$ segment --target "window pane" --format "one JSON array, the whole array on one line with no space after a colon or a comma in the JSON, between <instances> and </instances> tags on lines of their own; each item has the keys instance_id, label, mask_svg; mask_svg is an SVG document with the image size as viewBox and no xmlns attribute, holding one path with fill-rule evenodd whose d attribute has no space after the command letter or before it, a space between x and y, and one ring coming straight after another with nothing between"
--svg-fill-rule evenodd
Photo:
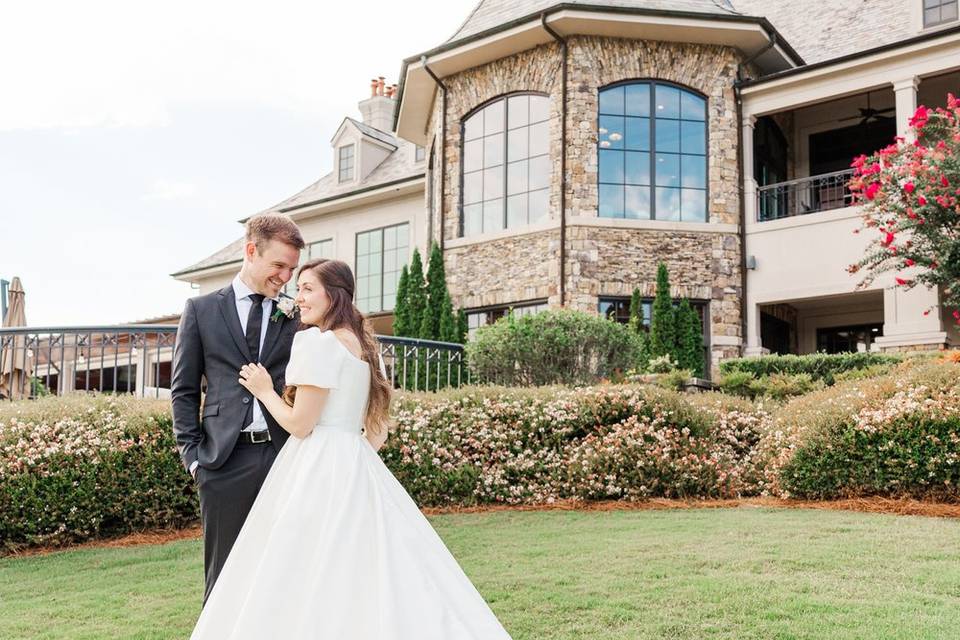
<instances>
[{"instance_id":1,"label":"window pane","mask_svg":"<svg viewBox=\"0 0 960 640\"><path fill-rule=\"evenodd\" d=\"M706 134L705 123L701 122L695 122L683 121L680 123L681 137L681 151L684 153L705 154L705 136Z\"/></svg>"},{"instance_id":2,"label":"window pane","mask_svg":"<svg viewBox=\"0 0 960 640\"><path fill-rule=\"evenodd\" d=\"M504 153L503 144L503 133L487 136L483 139L484 147L484 167L489 167L503 164L503 158Z\"/></svg>"},{"instance_id":3,"label":"window pane","mask_svg":"<svg viewBox=\"0 0 960 640\"><path fill-rule=\"evenodd\" d=\"M680 156L675 154L656 154L656 184L666 186L680 186Z\"/></svg>"},{"instance_id":4,"label":"window pane","mask_svg":"<svg viewBox=\"0 0 960 640\"><path fill-rule=\"evenodd\" d=\"M534 123L544 121L549 119L550 101L549 97L543 96L530 96L529 98L530 118L529 119L530 123Z\"/></svg>"},{"instance_id":5,"label":"window pane","mask_svg":"<svg viewBox=\"0 0 960 640\"><path fill-rule=\"evenodd\" d=\"M625 177L624 182L628 184L641 185L650 185L650 154L643 152L627 152L625 155ZM603 153L619 153L617 152L600 152Z\"/></svg>"},{"instance_id":6,"label":"window pane","mask_svg":"<svg viewBox=\"0 0 960 640\"><path fill-rule=\"evenodd\" d=\"M616 116L601 116L599 123L599 143L601 148L622 149L624 144L624 118Z\"/></svg>"},{"instance_id":7,"label":"window pane","mask_svg":"<svg viewBox=\"0 0 960 640\"><path fill-rule=\"evenodd\" d=\"M504 127L504 113L505 111L503 99L491 104L484 109L484 136L503 131Z\"/></svg>"},{"instance_id":8,"label":"window pane","mask_svg":"<svg viewBox=\"0 0 960 640\"><path fill-rule=\"evenodd\" d=\"M620 86L615 88L602 90L599 96L599 112L602 114L607 114L622 115L624 112L624 87Z\"/></svg>"},{"instance_id":9,"label":"window pane","mask_svg":"<svg viewBox=\"0 0 960 640\"><path fill-rule=\"evenodd\" d=\"M378 300L381 294L381 278L379 273L369 277L369 293L371 298ZM379 303L374 305L379 309Z\"/></svg>"},{"instance_id":10,"label":"window pane","mask_svg":"<svg viewBox=\"0 0 960 640\"><path fill-rule=\"evenodd\" d=\"M529 219L530 223L538 222L547 218L549 211L549 189L536 190L529 193Z\"/></svg>"},{"instance_id":11,"label":"window pane","mask_svg":"<svg viewBox=\"0 0 960 640\"><path fill-rule=\"evenodd\" d=\"M601 149L599 152L599 179L601 183L623 184L624 180L624 152L620 151ZM639 154L628 154L631 155L641 155Z\"/></svg>"},{"instance_id":12,"label":"window pane","mask_svg":"<svg viewBox=\"0 0 960 640\"><path fill-rule=\"evenodd\" d=\"M679 141L679 121L658 119L655 121L656 137L656 150L663 152L679 152L680 148Z\"/></svg>"},{"instance_id":13,"label":"window pane","mask_svg":"<svg viewBox=\"0 0 960 640\"><path fill-rule=\"evenodd\" d=\"M478 171L464 175L464 204L471 204L482 200L483 190L483 172Z\"/></svg>"},{"instance_id":14,"label":"window pane","mask_svg":"<svg viewBox=\"0 0 960 640\"><path fill-rule=\"evenodd\" d=\"M680 220L680 189L658 187L656 190L656 218L659 220L671 220L676 221Z\"/></svg>"},{"instance_id":15,"label":"window pane","mask_svg":"<svg viewBox=\"0 0 960 640\"><path fill-rule=\"evenodd\" d=\"M938 7L933 9L926 9L924 12L924 23L928 25L938 23L940 20L940 15Z\"/></svg>"},{"instance_id":16,"label":"window pane","mask_svg":"<svg viewBox=\"0 0 960 640\"><path fill-rule=\"evenodd\" d=\"M388 227L383 230L384 240L384 249L393 249L396 245L396 237L397 227Z\"/></svg>"},{"instance_id":17,"label":"window pane","mask_svg":"<svg viewBox=\"0 0 960 640\"><path fill-rule=\"evenodd\" d=\"M507 226L512 228L528 224L528 209L527 205L528 197L526 193L522 193L508 198L507 203Z\"/></svg>"},{"instance_id":18,"label":"window pane","mask_svg":"<svg viewBox=\"0 0 960 640\"><path fill-rule=\"evenodd\" d=\"M464 157L463 170L466 172L474 171L482 168L483 156L483 140L479 139L468 142L464 144Z\"/></svg>"},{"instance_id":19,"label":"window pane","mask_svg":"<svg viewBox=\"0 0 960 640\"><path fill-rule=\"evenodd\" d=\"M508 161L525 159L529 156L528 147L528 138L529 132L528 128L524 127L516 130L512 130L508 132Z\"/></svg>"},{"instance_id":20,"label":"window pane","mask_svg":"<svg viewBox=\"0 0 960 640\"><path fill-rule=\"evenodd\" d=\"M371 253L379 253L382 249L382 233L378 230L370 233L370 243L369 248Z\"/></svg>"},{"instance_id":21,"label":"window pane","mask_svg":"<svg viewBox=\"0 0 960 640\"><path fill-rule=\"evenodd\" d=\"M473 140L482 136L483 132L483 109L469 118L468 118L464 124L464 140Z\"/></svg>"},{"instance_id":22,"label":"window pane","mask_svg":"<svg viewBox=\"0 0 960 640\"><path fill-rule=\"evenodd\" d=\"M705 120L705 100L687 91L681 91L681 117L685 119L703 121Z\"/></svg>"},{"instance_id":23,"label":"window pane","mask_svg":"<svg viewBox=\"0 0 960 640\"><path fill-rule=\"evenodd\" d=\"M952 2L942 6L941 11L941 20L952 20L958 17L958 2Z\"/></svg>"},{"instance_id":24,"label":"window pane","mask_svg":"<svg viewBox=\"0 0 960 640\"><path fill-rule=\"evenodd\" d=\"M650 105L650 88L648 83L630 85L625 87L625 111L626 115L640 116L649 117Z\"/></svg>"},{"instance_id":25,"label":"window pane","mask_svg":"<svg viewBox=\"0 0 960 640\"><path fill-rule=\"evenodd\" d=\"M394 264L396 260L396 250L392 249L384 252L383 257L384 271L392 270Z\"/></svg>"},{"instance_id":26,"label":"window pane","mask_svg":"<svg viewBox=\"0 0 960 640\"><path fill-rule=\"evenodd\" d=\"M682 178L681 182L683 187L706 188L706 158L703 156L691 156L686 155L681 156Z\"/></svg>"},{"instance_id":27,"label":"window pane","mask_svg":"<svg viewBox=\"0 0 960 640\"><path fill-rule=\"evenodd\" d=\"M503 197L503 170L501 166L483 170L483 199L484 201Z\"/></svg>"},{"instance_id":28,"label":"window pane","mask_svg":"<svg viewBox=\"0 0 960 640\"><path fill-rule=\"evenodd\" d=\"M368 253L369 249L369 233L361 233L357 235L357 254L362 255Z\"/></svg>"},{"instance_id":29,"label":"window pane","mask_svg":"<svg viewBox=\"0 0 960 640\"><path fill-rule=\"evenodd\" d=\"M657 84L655 88L656 118L680 118L680 89L669 85Z\"/></svg>"},{"instance_id":30,"label":"window pane","mask_svg":"<svg viewBox=\"0 0 960 640\"><path fill-rule=\"evenodd\" d=\"M706 221L706 204L705 191L697 189L682 189L682 219L685 221Z\"/></svg>"},{"instance_id":31,"label":"window pane","mask_svg":"<svg viewBox=\"0 0 960 640\"><path fill-rule=\"evenodd\" d=\"M942 1L943 0L924 0L924 8L934 8L939 6Z\"/></svg>"},{"instance_id":32,"label":"window pane","mask_svg":"<svg viewBox=\"0 0 960 640\"><path fill-rule=\"evenodd\" d=\"M394 292L389 294L386 292L384 292L383 301L383 310L390 310L394 309L396 297Z\"/></svg>"},{"instance_id":33,"label":"window pane","mask_svg":"<svg viewBox=\"0 0 960 640\"><path fill-rule=\"evenodd\" d=\"M382 269L382 261L381 263L382 254L378 252L369 254L366 259L367 261L367 275L379 274Z\"/></svg>"},{"instance_id":34,"label":"window pane","mask_svg":"<svg viewBox=\"0 0 960 640\"><path fill-rule=\"evenodd\" d=\"M544 122L530 126L529 130L530 134L529 155L534 156L549 153L549 122Z\"/></svg>"},{"instance_id":35,"label":"window pane","mask_svg":"<svg viewBox=\"0 0 960 640\"><path fill-rule=\"evenodd\" d=\"M483 232L487 233L503 229L504 224L503 215L503 209L504 203L503 199L497 199L483 203Z\"/></svg>"},{"instance_id":36,"label":"window pane","mask_svg":"<svg viewBox=\"0 0 960 640\"><path fill-rule=\"evenodd\" d=\"M623 189L625 194L624 213L626 218L637 219L650 219L650 187L643 187L627 186Z\"/></svg>"},{"instance_id":37,"label":"window pane","mask_svg":"<svg viewBox=\"0 0 960 640\"><path fill-rule=\"evenodd\" d=\"M628 118L626 120L626 132L625 149L648 151L650 147L650 120L647 118Z\"/></svg>"},{"instance_id":38,"label":"window pane","mask_svg":"<svg viewBox=\"0 0 960 640\"><path fill-rule=\"evenodd\" d=\"M507 187L507 193L510 195L528 191L528 160L521 161L508 164Z\"/></svg>"},{"instance_id":39,"label":"window pane","mask_svg":"<svg viewBox=\"0 0 960 640\"><path fill-rule=\"evenodd\" d=\"M508 98L508 127L511 129L522 126L527 125L529 121L528 112L529 114L529 96L523 95L521 96L516 96Z\"/></svg>"},{"instance_id":40,"label":"window pane","mask_svg":"<svg viewBox=\"0 0 960 640\"><path fill-rule=\"evenodd\" d=\"M465 236L473 235L481 233L482 229L482 204L476 204L464 207L464 211L463 232Z\"/></svg>"},{"instance_id":41,"label":"window pane","mask_svg":"<svg viewBox=\"0 0 960 640\"><path fill-rule=\"evenodd\" d=\"M529 189L534 190L549 187L550 181L550 176L551 160L550 156L541 156L533 158L529 161Z\"/></svg>"},{"instance_id":42,"label":"window pane","mask_svg":"<svg viewBox=\"0 0 960 640\"><path fill-rule=\"evenodd\" d=\"M405 249L408 247L409 225L408 223L404 223L397 226L397 246Z\"/></svg>"},{"instance_id":43,"label":"window pane","mask_svg":"<svg viewBox=\"0 0 960 640\"><path fill-rule=\"evenodd\" d=\"M604 185L602 183L599 187L599 217L623 217L624 187L617 185Z\"/></svg>"}]
</instances>

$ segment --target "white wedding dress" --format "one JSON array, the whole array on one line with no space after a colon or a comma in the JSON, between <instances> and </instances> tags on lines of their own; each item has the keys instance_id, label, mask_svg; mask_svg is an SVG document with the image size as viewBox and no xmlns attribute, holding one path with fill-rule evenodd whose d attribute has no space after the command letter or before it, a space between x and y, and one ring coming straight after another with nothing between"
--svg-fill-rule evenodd
<instances>
[{"instance_id":1,"label":"white wedding dress","mask_svg":"<svg viewBox=\"0 0 960 640\"><path fill-rule=\"evenodd\" d=\"M361 432L369 390L369 365L351 354L332 332L311 328L295 335L285 382L331 389L320 419L312 434L303 439L289 438L275 460L192 633L191 640L369 640L509 640L509 636L406 491L394 477Z\"/></svg>"}]
</instances>

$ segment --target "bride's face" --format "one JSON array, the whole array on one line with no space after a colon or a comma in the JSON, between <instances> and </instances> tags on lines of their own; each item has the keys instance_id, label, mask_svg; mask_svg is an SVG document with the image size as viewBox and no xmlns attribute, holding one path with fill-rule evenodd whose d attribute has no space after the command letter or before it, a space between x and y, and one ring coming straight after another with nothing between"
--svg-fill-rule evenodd
<instances>
[{"instance_id":1,"label":"bride's face","mask_svg":"<svg viewBox=\"0 0 960 640\"><path fill-rule=\"evenodd\" d=\"M297 284L298 290L296 302L300 310L300 319L304 324L313 325L319 325L330 305L330 301L324 288L312 270L305 270L299 275Z\"/></svg>"}]
</instances>

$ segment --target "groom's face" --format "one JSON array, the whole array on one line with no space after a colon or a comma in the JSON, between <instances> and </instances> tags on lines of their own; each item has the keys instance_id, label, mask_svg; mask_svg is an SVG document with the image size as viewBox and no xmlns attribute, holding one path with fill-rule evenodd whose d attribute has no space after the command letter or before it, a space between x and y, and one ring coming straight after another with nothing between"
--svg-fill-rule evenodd
<instances>
[{"instance_id":1,"label":"groom's face","mask_svg":"<svg viewBox=\"0 0 960 640\"><path fill-rule=\"evenodd\" d=\"M254 242L249 242L246 246L246 259L250 278L258 293L270 298L276 298L284 285L291 279L292 275L298 264L300 251L292 246L276 240L270 240L262 243L262 251L258 251Z\"/></svg>"}]
</instances>

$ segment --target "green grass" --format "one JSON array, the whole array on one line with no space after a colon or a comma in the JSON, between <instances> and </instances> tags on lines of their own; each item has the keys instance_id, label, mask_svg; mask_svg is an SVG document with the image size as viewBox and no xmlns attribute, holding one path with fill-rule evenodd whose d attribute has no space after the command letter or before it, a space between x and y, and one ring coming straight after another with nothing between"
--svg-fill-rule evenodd
<instances>
[{"instance_id":1,"label":"green grass","mask_svg":"<svg viewBox=\"0 0 960 640\"><path fill-rule=\"evenodd\" d=\"M749 638L909 639L958 637L960 621L960 521L826 511L743 508L736 509L616 512L509 512L437 516L431 520L515 640L678 638L744 639ZM44 556L0 559L0 639L138 639L187 638L198 613L201 591L201 550L199 541L182 541L159 546L75 550Z\"/></svg>"}]
</instances>

